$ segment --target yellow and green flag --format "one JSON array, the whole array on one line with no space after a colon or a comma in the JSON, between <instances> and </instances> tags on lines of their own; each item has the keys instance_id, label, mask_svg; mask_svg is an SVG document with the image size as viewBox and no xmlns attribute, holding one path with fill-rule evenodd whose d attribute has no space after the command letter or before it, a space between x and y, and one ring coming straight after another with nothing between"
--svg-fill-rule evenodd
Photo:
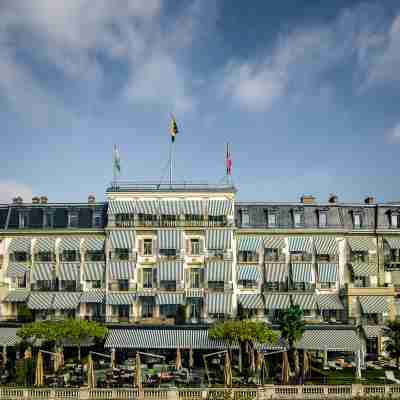
<instances>
[{"instance_id":1,"label":"yellow and green flag","mask_svg":"<svg viewBox=\"0 0 400 400\"><path fill-rule=\"evenodd\" d=\"M177 123L174 116L172 114L171 119L170 127L171 139L173 143L178 132L179 132L178 129Z\"/></svg>"}]
</instances>

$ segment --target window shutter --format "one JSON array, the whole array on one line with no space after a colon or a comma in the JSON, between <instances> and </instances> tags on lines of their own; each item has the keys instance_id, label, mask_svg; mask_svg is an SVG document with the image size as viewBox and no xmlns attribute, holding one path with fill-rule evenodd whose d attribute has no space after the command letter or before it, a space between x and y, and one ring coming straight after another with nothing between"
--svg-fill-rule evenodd
<instances>
[{"instance_id":1,"label":"window shutter","mask_svg":"<svg viewBox=\"0 0 400 400\"><path fill-rule=\"evenodd\" d=\"M202 287L204 285L205 275L205 270L204 268L200 268L200 283Z\"/></svg>"},{"instance_id":2,"label":"window shutter","mask_svg":"<svg viewBox=\"0 0 400 400\"><path fill-rule=\"evenodd\" d=\"M153 284L156 285L157 285L157 268L153 268Z\"/></svg>"},{"instance_id":3,"label":"window shutter","mask_svg":"<svg viewBox=\"0 0 400 400\"><path fill-rule=\"evenodd\" d=\"M152 239L152 255L155 255L156 253L156 240L154 239Z\"/></svg>"},{"instance_id":4,"label":"window shutter","mask_svg":"<svg viewBox=\"0 0 400 400\"><path fill-rule=\"evenodd\" d=\"M186 242L186 253L187 255L191 255L191 243L190 239L187 239Z\"/></svg>"},{"instance_id":5,"label":"window shutter","mask_svg":"<svg viewBox=\"0 0 400 400\"><path fill-rule=\"evenodd\" d=\"M199 242L200 250L200 254L204 254L204 250L205 246L204 239L202 238L200 238Z\"/></svg>"},{"instance_id":6,"label":"window shutter","mask_svg":"<svg viewBox=\"0 0 400 400\"><path fill-rule=\"evenodd\" d=\"M186 287L190 287L190 269L186 269L185 272L185 285Z\"/></svg>"},{"instance_id":7,"label":"window shutter","mask_svg":"<svg viewBox=\"0 0 400 400\"><path fill-rule=\"evenodd\" d=\"M138 247L139 253L142 257L144 254L144 243L143 239L138 239Z\"/></svg>"}]
</instances>

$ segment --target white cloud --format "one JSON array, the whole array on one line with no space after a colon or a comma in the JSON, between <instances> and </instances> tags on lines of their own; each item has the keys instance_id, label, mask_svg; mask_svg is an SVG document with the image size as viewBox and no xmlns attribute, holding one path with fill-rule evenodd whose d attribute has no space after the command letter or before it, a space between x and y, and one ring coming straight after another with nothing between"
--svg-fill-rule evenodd
<instances>
[{"instance_id":1,"label":"white cloud","mask_svg":"<svg viewBox=\"0 0 400 400\"><path fill-rule=\"evenodd\" d=\"M386 133L386 137L389 143L400 143L400 122L398 123L387 131Z\"/></svg>"},{"instance_id":2,"label":"white cloud","mask_svg":"<svg viewBox=\"0 0 400 400\"><path fill-rule=\"evenodd\" d=\"M5 181L0 183L0 203L10 203L15 196L21 196L25 202L30 202L33 196L32 189L28 185L19 183L12 181Z\"/></svg>"}]
</instances>

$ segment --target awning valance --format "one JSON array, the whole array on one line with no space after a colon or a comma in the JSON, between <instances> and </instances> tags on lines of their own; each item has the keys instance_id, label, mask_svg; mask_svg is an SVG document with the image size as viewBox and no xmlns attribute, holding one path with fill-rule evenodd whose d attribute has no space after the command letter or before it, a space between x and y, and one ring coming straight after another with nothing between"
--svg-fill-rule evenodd
<instances>
[{"instance_id":1,"label":"awning valance","mask_svg":"<svg viewBox=\"0 0 400 400\"><path fill-rule=\"evenodd\" d=\"M363 325L363 329L366 337L369 339L380 337L384 336L385 332L384 331L384 326L380 325Z\"/></svg>"},{"instance_id":2,"label":"awning valance","mask_svg":"<svg viewBox=\"0 0 400 400\"><path fill-rule=\"evenodd\" d=\"M262 241L262 237L252 236L243 236L238 238L238 251L243 251L256 252L261 246Z\"/></svg>"},{"instance_id":3,"label":"awning valance","mask_svg":"<svg viewBox=\"0 0 400 400\"><path fill-rule=\"evenodd\" d=\"M159 203L159 211L161 215L180 215L182 206L181 207L182 202L179 200L160 200Z\"/></svg>"},{"instance_id":4,"label":"awning valance","mask_svg":"<svg viewBox=\"0 0 400 400\"><path fill-rule=\"evenodd\" d=\"M55 241L56 239L52 237L40 237L36 239L36 242L34 246L35 252L35 253L42 252L50 252L54 253L55 251Z\"/></svg>"},{"instance_id":5,"label":"awning valance","mask_svg":"<svg viewBox=\"0 0 400 400\"><path fill-rule=\"evenodd\" d=\"M24 263L10 262L7 268L6 276L9 277L13 277L22 276L26 274L30 271L30 268L28 264Z\"/></svg>"},{"instance_id":6,"label":"awning valance","mask_svg":"<svg viewBox=\"0 0 400 400\"><path fill-rule=\"evenodd\" d=\"M318 296L318 306L320 310L342 310L345 308L344 307L338 295L336 294L322 294Z\"/></svg>"},{"instance_id":7,"label":"awning valance","mask_svg":"<svg viewBox=\"0 0 400 400\"><path fill-rule=\"evenodd\" d=\"M206 264L206 281L223 281L227 282L232 281L232 263L227 261L211 261Z\"/></svg>"},{"instance_id":8,"label":"awning valance","mask_svg":"<svg viewBox=\"0 0 400 400\"><path fill-rule=\"evenodd\" d=\"M322 254L337 255L338 253L338 245L336 240L335 237L331 236L316 236L318 237L314 237L314 241L315 249L317 254Z\"/></svg>"},{"instance_id":9,"label":"awning valance","mask_svg":"<svg viewBox=\"0 0 400 400\"><path fill-rule=\"evenodd\" d=\"M272 293L270 294L268 293L264 294L265 302L265 308L269 310L283 309L287 309L291 307L290 295L288 294L278 294Z\"/></svg>"},{"instance_id":10,"label":"awning valance","mask_svg":"<svg viewBox=\"0 0 400 400\"><path fill-rule=\"evenodd\" d=\"M365 251L376 250L376 240L370 237L350 237L347 239L350 247L352 251Z\"/></svg>"},{"instance_id":11,"label":"awning valance","mask_svg":"<svg viewBox=\"0 0 400 400\"><path fill-rule=\"evenodd\" d=\"M220 216L230 214L231 210L231 202L228 200L209 200L208 199L207 204L208 215L215 216Z\"/></svg>"},{"instance_id":12,"label":"awning valance","mask_svg":"<svg viewBox=\"0 0 400 400\"><path fill-rule=\"evenodd\" d=\"M204 204L202 200L184 200L182 206L183 210L182 210L185 215L203 215L205 214L204 209Z\"/></svg>"},{"instance_id":13,"label":"awning valance","mask_svg":"<svg viewBox=\"0 0 400 400\"><path fill-rule=\"evenodd\" d=\"M378 273L378 268L377 264L373 263L355 262L351 264L354 276L359 277L367 277L371 275L377 275Z\"/></svg>"},{"instance_id":14,"label":"awning valance","mask_svg":"<svg viewBox=\"0 0 400 400\"><path fill-rule=\"evenodd\" d=\"M53 276L54 266L56 264L50 263L34 263L32 270L32 281L49 281L53 280Z\"/></svg>"},{"instance_id":15,"label":"awning valance","mask_svg":"<svg viewBox=\"0 0 400 400\"><path fill-rule=\"evenodd\" d=\"M4 299L3 302L15 303L19 303L26 302L29 296L30 292L26 290L13 290L8 293Z\"/></svg>"},{"instance_id":16,"label":"awning valance","mask_svg":"<svg viewBox=\"0 0 400 400\"><path fill-rule=\"evenodd\" d=\"M79 305L80 299L82 293L80 292L55 292L52 307L53 309L58 310L76 309Z\"/></svg>"},{"instance_id":17,"label":"awning valance","mask_svg":"<svg viewBox=\"0 0 400 400\"><path fill-rule=\"evenodd\" d=\"M100 251L104 249L104 240L105 238L101 236L97 236L99 237L85 237L83 244L84 249L87 251Z\"/></svg>"},{"instance_id":18,"label":"awning valance","mask_svg":"<svg viewBox=\"0 0 400 400\"><path fill-rule=\"evenodd\" d=\"M160 229L158 232L158 241L159 247L161 250L170 249L176 249L178 250L182 248L183 238L183 231L178 229Z\"/></svg>"},{"instance_id":19,"label":"awning valance","mask_svg":"<svg viewBox=\"0 0 400 400\"><path fill-rule=\"evenodd\" d=\"M352 351L350 352L358 351L361 347L361 341L356 332L352 330L318 330L306 330L301 338L297 347L300 349L325 351L323 350L338 351Z\"/></svg>"},{"instance_id":20,"label":"awning valance","mask_svg":"<svg viewBox=\"0 0 400 400\"><path fill-rule=\"evenodd\" d=\"M300 236L298 237L289 237L288 239L289 251L292 252L299 252L312 253L312 245L311 238L309 237L304 237Z\"/></svg>"},{"instance_id":21,"label":"awning valance","mask_svg":"<svg viewBox=\"0 0 400 400\"><path fill-rule=\"evenodd\" d=\"M116 230L114 231L110 231L110 237L111 245L113 249L133 249L135 246L135 235L133 230Z\"/></svg>"},{"instance_id":22,"label":"awning valance","mask_svg":"<svg viewBox=\"0 0 400 400\"><path fill-rule=\"evenodd\" d=\"M153 215L157 215L159 207L158 206L158 201L154 200L137 200L135 206L136 204L136 210L137 214Z\"/></svg>"},{"instance_id":23,"label":"awning valance","mask_svg":"<svg viewBox=\"0 0 400 400\"><path fill-rule=\"evenodd\" d=\"M360 303L361 309L364 314L374 314L387 313L389 310L388 302L384 296L359 296L358 298Z\"/></svg>"},{"instance_id":24,"label":"awning valance","mask_svg":"<svg viewBox=\"0 0 400 400\"><path fill-rule=\"evenodd\" d=\"M232 314L232 295L233 294L229 293L211 292L207 294L207 298L208 312L211 314Z\"/></svg>"},{"instance_id":25,"label":"awning valance","mask_svg":"<svg viewBox=\"0 0 400 400\"><path fill-rule=\"evenodd\" d=\"M59 279L62 281L76 281L80 279L80 263L68 262L61 262L59 266L59 272L58 270Z\"/></svg>"},{"instance_id":26,"label":"awning valance","mask_svg":"<svg viewBox=\"0 0 400 400\"><path fill-rule=\"evenodd\" d=\"M385 237L384 239L387 243L391 249L400 249L400 238L398 237Z\"/></svg>"},{"instance_id":27,"label":"awning valance","mask_svg":"<svg viewBox=\"0 0 400 400\"><path fill-rule=\"evenodd\" d=\"M72 237L65 236L67 237L62 237L59 246L59 252L61 253L65 250L74 250L79 252L80 251L80 247L81 237L76 237L70 236Z\"/></svg>"},{"instance_id":28,"label":"awning valance","mask_svg":"<svg viewBox=\"0 0 400 400\"><path fill-rule=\"evenodd\" d=\"M136 299L136 294L134 293L122 292L109 292L106 297L106 304L111 305L130 305L135 303Z\"/></svg>"},{"instance_id":29,"label":"awning valance","mask_svg":"<svg viewBox=\"0 0 400 400\"><path fill-rule=\"evenodd\" d=\"M177 305L184 304L184 298L183 293L177 293L170 292L166 293L158 293L156 297L156 303L160 305Z\"/></svg>"},{"instance_id":30,"label":"awning valance","mask_svg":"<svg viewBox=\"0 0 400 400\"><path fill-rule=\"evenodd\" d=\"M105 263L103 262L88 262L84 264L83 271L83 280L88 281L94 281L103 280L105 267Z\"/></svg>"},{"instance_id":31,"label":"awning valance","mask_svg":"<svg viewBox=\"0 0 400 400\"><path fill-rule=\"evenodd\" d=\"M306 310L313 310L317 309L317 303L316 298L314 294L299 294L295 293L297 294L292 294L292 301L294 305L298 305L301 309Z\"/></svg>"},{"instance_id":32,"label":"awning valance","mask_svg":"<svg viewBox=\"0 0 400 400\"><path fill-rule=\"evenodd\" d=\"M258 265L240 265L238 269L238 281L251 281L258 282L262 280L262 275Z\"/></svg>"},{"instance_id":33,"label":"awning valance","mask_svg":"<svg viewBox=\"0 0 400 400\"><path fill-rule=\"evenodd\" d=\"M286 247L285 242L285 238L281 236L266 236L265 239L264 244L265 248L276 249L282 249Z\"/></svg>"},{"instance_id":34,"label":"awning valance","mask_svg":"<svg viewBox=\"0 0 400 400\"><path fill-rule=\"evenodd\" d=\"M338 264L334 263L318 263L317 268L318 266L318 273L319 281L323 283L329 283L336 282L338 279Z\"/></svg>"},{"instance_id":35,"label":"awning valance","mask_svg":"<svg viewBox=\"0 0 400 400\"><path fill-rule=\"evenodd\" d=\"M244 295L239 295L239 302L242 306L243 308L248 309L263 309L264 307L264 300L262 295L260 294L242 294Z\"/></svg>"},{"instance_id":36,"label":"awning valance","mask_svg":"<svg viewBox=\"0 0 400 400\"><path fill-rule=\"evenodd\" d=\"M31 242L32 238L28 237L15 237L17 238L13 238L9 246L9 253L18 252L22 252L31 253Z\"/></svg>"},{"instance_id":37,"label":"awning valance","mask_svg":"<svg viewBox=\"0 0 400 400\"><path fill-rule=\"evenodd\" d=\"M31 292L29 296L28 302L27 305L28 308L34 310L47 310L51 309L53 301L54 295L54 293L50 292Z\"/></svg>"},{"instance_id":38,"label":"awning valance","mask_svg":"<svg viewBox=\"0 0 400 400\"><path fill-rule=\"evenodd\" d=\"M291 263L291 274L292 280L293 282L308 283L313 282L313 275L312 273L313 267L311 263Z\"/></svg>"},{"instance_id":39,"label":"awning valance","mask_svg":"<svg viewBox=\"0 0 400 400\"><path fill-rule=\"evenodd\" d=\"M205 241L207 249L218 250L225 250L231 248L231 231L227 229L207 229L206 232L206 239Z\"/></svg>"},{"instance_id":40,"label":"awning valance","mask_svg":"<svg viewBox=\"0 0 400 400\"><path fill-rule=\"evenodd\" d=\"M81 295L80 302L83 303L104 303L105 293L104 289L93 289L88 291L82 292L82 297Z\"/></svg>"},{"instance_id":41,"label":"awning valance","mask_svg":"<svg viewBox=\"0 0 400 400\"><path fill-rule=\"evenodd\" d=\"M135 202L131 200L110 200L108 204L108 214L134 214L135 212Z\"/></svg>"},{"instance_id":42,"label":"awning valance","mask_svg":"<svg viewBox=\"0 0 400 400\"><path fill-rule=\"evenodd\" d=\"M17 329L19 328L5 327L1 327L0 330L0 346L4 346L11 347L15 346L21 342L21 338L17 336Z\"/></svg>"},{"instance_id":43,"label":"awning valance","mask_svg":"<svg viewBox=\"0 0 400 400\"><path fill-rule=\"evenodd\" d=\"M109 276L111 280L127 280L131 279L134 273L135 268L135 264L131 262L127 261L112 261L109 265Z\"/></svg>"},{"instance_id":44,"label":"awning valance","mask_svg":"<svg viewBox=\"0 0 400 400\"><path fill-rule=\"evenodd\" d=\"M288 276L288 265L285 263L267 263L269 264L265 264L265 271L266 275L265 276L266 282L285 282Z\"/></svg>"}]
</instances>

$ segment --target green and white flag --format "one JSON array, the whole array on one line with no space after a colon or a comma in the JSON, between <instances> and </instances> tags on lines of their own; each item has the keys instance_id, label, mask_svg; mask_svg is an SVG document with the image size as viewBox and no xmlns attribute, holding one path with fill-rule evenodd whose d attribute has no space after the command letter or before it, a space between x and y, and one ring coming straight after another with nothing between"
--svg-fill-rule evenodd
<instances>
[{"instance_id":1,"label":"green and white flag","mask_svg":"<svg viewBox=\"0 0 400 400\"><path fill-rule=\"evenodd\" d=\"M120 160L120 155L116 145L114 145L113 160L113 166L115 174L116 172L120 173L121 169Z\"/></svg>"}]
</instances>

